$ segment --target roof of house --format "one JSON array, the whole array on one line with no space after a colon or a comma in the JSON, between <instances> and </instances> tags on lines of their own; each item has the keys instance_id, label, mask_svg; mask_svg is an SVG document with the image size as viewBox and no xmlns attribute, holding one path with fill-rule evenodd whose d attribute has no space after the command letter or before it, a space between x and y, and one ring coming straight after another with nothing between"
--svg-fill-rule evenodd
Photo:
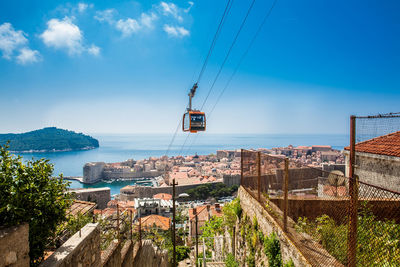
<instances>
[{"instance_id":1,"label":"roof of house","mask_svg":"<svg viewBox=\"0 0 400 267\"><path fill-rule=\"evenodd\" d=\"M170 200L172 199L172 195L171 194L163 193L160 193L156 194L152 197L156 199Z\"/></svg>"},{"instance_id":2,"label":"roof of house","mask_svg":"<svg viewBox=\"0 0 400 267\"><path fill-rule=\"evenodd\" d=\"M167 217L165 217L158 215L153 215L155 214L140 218L141 222L141 227L144 228L150 228L154 226L155 225L160 228L164 230L168 230L170 227L171 223L171 219Z\"/></svg>"},{"instance_id":3,"label":"roof of house","mask_svg":"<svg viewBox=\"0 0 400 267\"><path fill-rule=\"evenodd\" d=\"M208 213L207 209L207 205L203 205L205 206L200 206L196 207L197 211L197 216L199 221L208 220L210 219ZM216 208L215 205L210 205L210 215L219 217L222 216L222 207ZM195 216L193 213L193 208L189 209L189 219L192 220L193 220Z\"/></svg>"},{"instance_id":4,"label":"roof of house","mask_svg":"<svg viewBox=\"0 0 400 267\"><path fill-rule=\"evenodd\" d=\"M93 211L97 205L96 203L92 202L76 200L74 200L74 201L70 208L68 209L67 214L76 215L80 212L83 216L84 215Z\"/></svg>"},{"instance_id":5,"label":"roof of house","mask_svg":"<svg viewBox=\"0 0 400 267\"><path fill-rule=\"evenodd\" d=\"M400 131L392 133L361 142L355 145L355 149L357 152L361 152L389 156L400 157ZM349 151L349 146L344 148Z\"/></svg>"}]
</instances>

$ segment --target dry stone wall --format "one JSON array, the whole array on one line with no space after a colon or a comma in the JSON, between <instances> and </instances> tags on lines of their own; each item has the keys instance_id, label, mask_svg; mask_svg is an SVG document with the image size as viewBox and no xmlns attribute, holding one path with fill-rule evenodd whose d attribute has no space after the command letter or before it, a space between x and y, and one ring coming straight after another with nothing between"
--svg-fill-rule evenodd
<instances>
[{"instance_id":1,"label":"dry stone wall","mask_svg":"<svg viewBox=\"0 0 400 267\"><path fill-rule=\"evenodd\" d=\"M22 224L22 225L10 227L8 228L0 229L0 266L19 267L29 266L29 242L28 238L29 234L29 228L28 224Z\"/></svg>"}]
</instances>

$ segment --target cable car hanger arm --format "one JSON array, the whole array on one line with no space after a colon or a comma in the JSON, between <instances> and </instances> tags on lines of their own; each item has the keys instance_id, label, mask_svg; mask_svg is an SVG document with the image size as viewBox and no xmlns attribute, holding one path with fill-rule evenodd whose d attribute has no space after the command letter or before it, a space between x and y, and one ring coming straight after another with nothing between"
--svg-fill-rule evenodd
<instances>
[{"instance_id":1,"label":"cable car hanger arm","mask_svg":"<svg viewBox=\"0 0 400 267\"><path fill-rule=\"evenodd\" d=\"M190 90L189 95L188 93L189 99L189 105L187 111L191 111L192 109L192 99L194 96L196 92L196 90L198 87L197 83L196 82Z\"/></svg>"}]
</instances>

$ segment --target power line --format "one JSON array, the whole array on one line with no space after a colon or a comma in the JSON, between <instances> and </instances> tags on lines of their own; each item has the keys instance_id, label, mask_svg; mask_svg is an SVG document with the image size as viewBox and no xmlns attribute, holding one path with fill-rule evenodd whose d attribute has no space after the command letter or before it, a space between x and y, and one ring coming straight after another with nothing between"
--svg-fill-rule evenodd
<instances>
[{"instance_id":1,"label":"power line","mask_svg":"<svg viewBox=\"0 0 400 267\"><path fill-rule=\"evenodd\" d=\"M223 25L225 21L226 17L229 13L233 2L233 0L228 0L228 2L226 6L222 17L217 28L217 30L215 33L211 44L204 62L202 68L200 72L197 80L197 84L199 83L202 77L206 67L208 63L209 58L215 46L217 40L219 36Z\"/></svg>"},{"instance_id":2,"label":"power line","mask_svg":"<svg viewBox=\"0 0 400 267\"><path fill-rule=\"evenodd\" d=\"M238 31L237 32L233 41L228 51L221 66L220 67L218 72L215 78L201 107L200 110L202 110L215 84L218 79L221 72L224 66L227 61L232 50L238 38L251 11L254 5L255 1L256 0L253 0L250 6L247 11L246 15L243 20Z\"/></svg>"},{"instance_id":3,"label":"power line","mask_svg":"<svg viewBox=\"0 0 400 267\"><path fill-rule=\"evenodd\" d=\"M267 20L272 12L278 0L274 0L273 4L272 5L264 17L256 32L248 46L246 50L243 54L234 70L234 71L228 80L225 86L219 95L216 102L210 112L208 116L208 120L219 102L226 89L227 89L231 82L233 78L236 74L239 68L247 55L258 36Z\"/></svg>"},{"instance_id":4,"label":"power line","mask_svg":"<svg viewBox=\"0 0 400 267\"><path fill-rule=\"evenodd\" d=\"M266 22L270 16L278 0L274 0L273 4L272 5L264 17L256 32L245 51L239 61L234 70L234 71L228 80L225 86L219 95L216 102L213 107L209 113L207 117L208 119L209 120L215 108L219 102L227 88L228 88L233 78L236 74L239 68L250 50L261 31ZM196 137L188 148L187 151L188 152L192 146L193 146L197 139L198 135L196 135Z\"/></svg>"}]
</instances>

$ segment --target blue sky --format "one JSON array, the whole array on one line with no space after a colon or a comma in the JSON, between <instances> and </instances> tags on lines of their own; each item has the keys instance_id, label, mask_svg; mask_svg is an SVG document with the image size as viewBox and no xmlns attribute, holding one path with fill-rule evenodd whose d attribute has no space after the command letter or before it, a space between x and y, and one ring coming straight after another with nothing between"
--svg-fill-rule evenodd
<instances>
[{"instance_id":1,"label":"blue sky","mask_svg":"<svg viewBox=\"0 0 400 267\"><path fill-rule=\"evenodd\" d=\"M52 126L90 133L173 133L187 104L187 93L197 77L226 2L208 0L194 1L57 1L53 0L33 1L0 1L0 132L21 132L48 126ZM400 16L400 1L292 1L278 0L267 23L208 121L208 131L212 133L347 133L350 113L362 115L400 111ZM195 97L193 106L200 107L251 1L247 0L235 0ZM204 108L205 113L210 111L272 2L268 0L256 0L254 8Z\"/></svg>"}]
</instances>

